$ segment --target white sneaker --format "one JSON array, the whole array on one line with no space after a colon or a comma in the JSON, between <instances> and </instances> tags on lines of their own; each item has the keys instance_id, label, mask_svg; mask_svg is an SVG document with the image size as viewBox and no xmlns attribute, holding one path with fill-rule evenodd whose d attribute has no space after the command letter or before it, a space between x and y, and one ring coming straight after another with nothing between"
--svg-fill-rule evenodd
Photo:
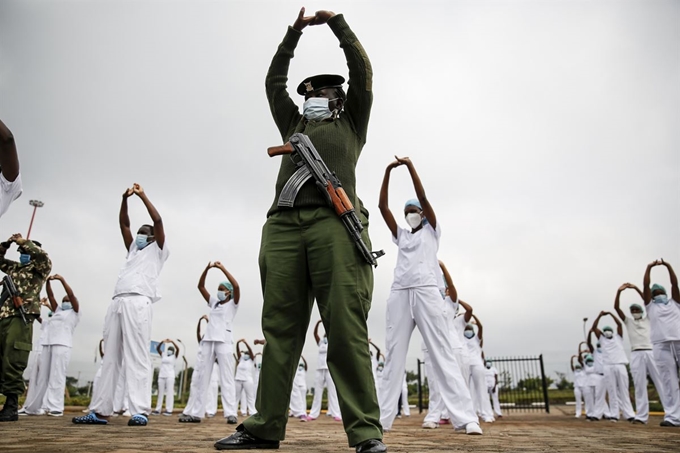
<instances>
[{"instance_id":1,"label":"white sneaker","mask_svg":"<svg viewBox=\"0 0 680 453\"><path fill-rule=\"evenodd\" d=\"M425 429L435 429L439 427L440 426L436 423L432 422L425 422L422 424L422 428Z\"/></svg>"},{"instance_id":2,"label":"white sneaker","mask_svg":"<svg viewBox=\"0 0 680 453\"><path fill-rule=\"evenodd\" d=\"M125 411L122 415L126 417L131 417L132 415L129 410L125 410Z\"/></svg>"},{"instance_id":3,"label":"white sneaker","mask_svg":"<svg viewBox=\"0 0 680 453\"><path fill-rule=\"evenodd\" d=\"M22 407L22 408L18 410L18 415L27 415L26 412L25 408Z\"/></svg>"},{"instance_id":4,"label":"white sneaker","mask_svg":"<svg viewBox=\"0 0 680 453\"><path fill-rule=\"evenodd\" d=\"M474 422L470 422L472 423L468 423L465 427L466 433L468 435L481 435L482 433L481 427L480 427L478 423Z\"/></svg>"}]
</instances>

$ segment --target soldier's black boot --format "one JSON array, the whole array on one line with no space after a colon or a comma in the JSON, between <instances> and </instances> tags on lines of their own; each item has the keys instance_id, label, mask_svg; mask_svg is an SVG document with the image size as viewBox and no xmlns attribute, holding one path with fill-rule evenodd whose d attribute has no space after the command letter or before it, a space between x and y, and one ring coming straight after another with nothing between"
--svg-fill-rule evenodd
<instances>
[{"instance_id":1,"label":"soldier's black boot","mask_svg":"<svg viewBox=\"0 0 680 453\"><path fill-rule=\"evenodd\" d=\"M0 422L17 421L19 417L18 414L18 395L15 394L11 395L6 395L6 401L3 408L0 412Z\"/></svg>"}]
</instances>

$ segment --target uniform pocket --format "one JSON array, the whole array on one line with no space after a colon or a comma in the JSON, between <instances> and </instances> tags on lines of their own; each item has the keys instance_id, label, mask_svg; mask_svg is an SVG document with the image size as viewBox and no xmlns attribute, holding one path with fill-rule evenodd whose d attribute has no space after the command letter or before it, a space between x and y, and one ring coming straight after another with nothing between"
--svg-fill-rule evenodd
<instances>
[{"instance_id":1,"label":"uniform pocket","mask_svg":"<svg viewBox=\"0 0 680 453\"><path fill-rule=\"evenodd\" d=\"M19 341L15 341L13 347L12 351L10 353L9 362L13 364L16 368L21 369L25 369L28 363L29 354L32 349L32 345L33 344Z\"/></svg>"}]
</instances>

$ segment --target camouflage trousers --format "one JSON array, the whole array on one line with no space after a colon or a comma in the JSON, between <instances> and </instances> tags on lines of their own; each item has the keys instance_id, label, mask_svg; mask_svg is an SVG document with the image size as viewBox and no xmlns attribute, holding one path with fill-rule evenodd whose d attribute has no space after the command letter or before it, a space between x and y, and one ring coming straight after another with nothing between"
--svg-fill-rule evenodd
<instances>
[{"instance_id":1,"label":"camouflage trousers","mask_svg":"<svg viewBox=\"0 0 680 453\"><path fill-rule=\"evenodd\" d=\"M27 365L30 352L32 348L32 333L33 327L31 318L26 325L20 316L12 316L0 319L0 393L7 395L22 395L25 389L23 377L23 373Z\"/></svg>"}]
</instances>

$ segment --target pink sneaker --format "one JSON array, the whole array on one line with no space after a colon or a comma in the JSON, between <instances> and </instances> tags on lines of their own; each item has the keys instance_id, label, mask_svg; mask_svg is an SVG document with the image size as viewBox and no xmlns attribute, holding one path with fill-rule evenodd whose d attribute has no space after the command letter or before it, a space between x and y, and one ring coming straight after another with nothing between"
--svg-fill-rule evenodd
<instances>
[{"instance_id":1,"label":"pink sneaker","mask_svg":"<svg viewBox=\"0 0 680 453\"><path fill-rule=\"evenodd\" d=\"M439 424L441 425L445 425L450 424L450 420L448 419L440 419Z\"/></svg>"},{"instance_id":2,"label":"pink sneaker","mask_svg":"<svg viewBox=\"0 0 680 453\"><path fill-rule=\"evenodd\" d=\"M334 419L336 421L342 421L341 417L335 416Z\"/></svg>"},{"instance_id":3,"label":"pink sneaker","mask_svg":"<svg viewBox=\"0 0 680 453\"><path fill-rule=\"evenodd\" d=\"M306 416L306 420L309 421L313 421L317 419L309 416Z\"/></svg>"},{"instance_id":4,"label":"pink sneaker","mask_svg":"<svg viewBox=\"0 0 680 453\"><path fill-rule=\"evenodd\" d=\"M307 422L308 420L306 415L302 415L297 418L299 418L301 422Z\"/></svg>"}]
</instances>

